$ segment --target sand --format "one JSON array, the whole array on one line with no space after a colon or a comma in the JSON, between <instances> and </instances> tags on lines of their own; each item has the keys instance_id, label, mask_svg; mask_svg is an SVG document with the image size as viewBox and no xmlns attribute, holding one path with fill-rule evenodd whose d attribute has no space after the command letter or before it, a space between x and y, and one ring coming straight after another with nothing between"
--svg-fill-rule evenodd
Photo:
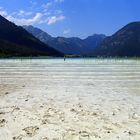
<instances>
[{"instance_id":1,"label":"sand","mask_svg":"<svg viewBox=\"0 0 140 140\"><path fill-rule=\"evenodd\" d=\"M140 140L140 61L132 60L81 60L68 60L64 61L60 59L56 60L0 60L0 135L0 140Z\"/></svg>"}]
</instances>

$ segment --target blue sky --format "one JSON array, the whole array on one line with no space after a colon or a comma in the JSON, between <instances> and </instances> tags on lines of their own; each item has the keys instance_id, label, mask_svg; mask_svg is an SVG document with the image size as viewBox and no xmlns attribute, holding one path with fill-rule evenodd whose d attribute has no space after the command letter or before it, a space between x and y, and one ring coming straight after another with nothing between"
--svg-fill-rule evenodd
<instances>
[{"instance_id":1,"label":"blue sky","mask_svg":"<svg viewBox=\"0 0 140 140\"><path fill-rule=\"evenodd\" d=\"M100 33L108 35L112 34L125 25L130 22L136 21L140 21L140 0L0 0L0 14L19 25L33 25L42 29L47 32L53 36L63 36L70 37L72 36L84 38L95 33Z\"/></svg>"}]
</instances>

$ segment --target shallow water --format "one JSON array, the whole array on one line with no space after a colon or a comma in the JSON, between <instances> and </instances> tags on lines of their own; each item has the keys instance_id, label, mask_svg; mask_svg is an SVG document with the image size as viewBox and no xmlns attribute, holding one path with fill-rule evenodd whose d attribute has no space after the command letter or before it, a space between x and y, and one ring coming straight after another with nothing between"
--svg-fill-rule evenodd
<instances>
[{"instance_id":1,"label":"shallow water","mask_svg":"<svg viewBox=\"0 0 140 140\"><path fill-rule=\"evenodd\" d=\"M89 89L87 88L92 88L92 85L98 89L98 87L100 91L101 89L105 90L106 88L112 90L116 91L118 90L120 91L125 90L126 93L134 94L136 95L140 95L140 61L136 60L127 60L103 59L105 60L99 59L68 59L65 61L62 59L33 59L27 60L14 59L12 60L0 60L0 84L12 84L21 83L27 80L28 86L35 86L31 84L33 83L38 85L36 86L43 86L45 82L46 83L50 85L47 86L59 86L72 89L72 87L79 89L82 87L85 91ZM71 87L68 86L70 85Z\"/></svg>"}]
</instances>

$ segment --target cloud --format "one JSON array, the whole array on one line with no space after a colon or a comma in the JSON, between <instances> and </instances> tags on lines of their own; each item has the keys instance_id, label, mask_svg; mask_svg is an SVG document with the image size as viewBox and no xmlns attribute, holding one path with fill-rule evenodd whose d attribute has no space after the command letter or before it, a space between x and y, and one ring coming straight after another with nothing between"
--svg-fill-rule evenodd
<instances>
[{"instance_id":1,"label":"cloud","mask_svg":"<svg viewBox=\"0 0 140 140\"><path fill-rule=\"evenodd\" d=\"M60 3L65 1L63 0L53 0L56 2L60 2Z\"/></svg>"},{"instance_id":2,"label":"cloud","mask_svg":"<svg viewBox=\"0 0 140 140\"><path fill-rule=\"evenodd\" d=\"M23 16L28 16L33 14L33 12L27 12L23 10L20 10L18 14L16 15ZM15 12L15 14L16 14L16 13Z\"/></svg>"},{"instance_id":3,"label":"cloud","mask_svg":"<svg viewBox=\"0 0 140 140\"><path fill-rule=\"evenodd\" d=\"M56 16L48 17L48 23L47 21L48 25L50 25L56 23L57 21L61 21L65 19L66 18L62 15L58 16Z\"/></svg>"},{"instance_id":4,"label":"cloud","mask_svg":"<svg viewBox=\"0 0 140 140\"><path fill-rule=\"evenodd\" d=\"M42 3L42 5L38 6L39 3L35 2L32 0L29 1L30 5L30 8L29 6L28 10L21 9L17 11L12 11L14 12L10 13L4 9L5 8L0 7L0 14L6 18L7 19L13 22L18 25L29 25L40 24L44 24L51 25L56 23L65 19L65 17L62 10L59 8L59 4L57 3L61 3L65 0L50 0L50 1L46 3Z\"/></svg>"},{"instance_id":5,"label":"cloud","mask_svg":"<svg viewBox=\"0 0 140 140\"><path fill-rule=\"evenodd\" d=\"M8 14L6 10L4 10L1 6L0 8L0 15L5 16L9 15Z\"/></svg>"},{"instance_id":6,"label":"cloud","mask_svg":"<svg viewBox=\"0 0 140 140\"><path fill-rule=\"evenodd\" d=\"M32 25L39 22L43 15L41 14L43 13L36 13L34 17L30 18L21 18L21 19L13 17L14 16L7 16L6 18L11 21L19 25Z\"/></svg>"},{"instance_id":7,"label":"cloud","mask_svg":"<svg viewBox=\"0 0 140 140\"><path fill-rule=\"evenodd\" d=\"M37 5L37 2L30 0L32 1L29 1L31 6L30 9L34 9Z\"/></svg>"},{"instance_id":8,"label":"cloud","mask_svg":"<svg viewBox=\"0 0 140 140\"><path fill-rule=\"evenodd\" d=\"M71 29L67 29L63 31L63 34L67 34L71 32Z\"/></svg>"},{"instance_id":9,"label":"cloud","mask_svg":"<svg viewBox=\"0 0 140 140\"><path fill-rule=\"evenodd\" d=\"M53 5L51 4L53 3L49 2L45 4L42 4L42 8L45 10L42 11L46 11L45 12L49 10L49 8Z\"/></svg>"}]
</instances>

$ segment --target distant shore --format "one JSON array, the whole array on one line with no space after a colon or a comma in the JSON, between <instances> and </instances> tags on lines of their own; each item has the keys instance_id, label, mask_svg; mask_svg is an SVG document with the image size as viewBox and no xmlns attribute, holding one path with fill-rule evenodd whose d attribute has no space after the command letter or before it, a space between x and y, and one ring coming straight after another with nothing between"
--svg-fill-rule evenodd
<instances>
[{"instance_id":1,"label":"distant shore","mask_svg":"<svg viewBox=\"0 0 140 140\"><path fill-rule=\"evenodd\" d=\"M67 55L62 57L48 56L12 56L4 57L0 57L0 59L65 59L63 58L68 59L78 59L76 58L81 59L113 59L120 60L118 59L127 60L131 59L134 60L140 60L140 57L100 57L86 56L80 56L76 55L78 56L74 55Z\"/></svg>"}]
</instances>

